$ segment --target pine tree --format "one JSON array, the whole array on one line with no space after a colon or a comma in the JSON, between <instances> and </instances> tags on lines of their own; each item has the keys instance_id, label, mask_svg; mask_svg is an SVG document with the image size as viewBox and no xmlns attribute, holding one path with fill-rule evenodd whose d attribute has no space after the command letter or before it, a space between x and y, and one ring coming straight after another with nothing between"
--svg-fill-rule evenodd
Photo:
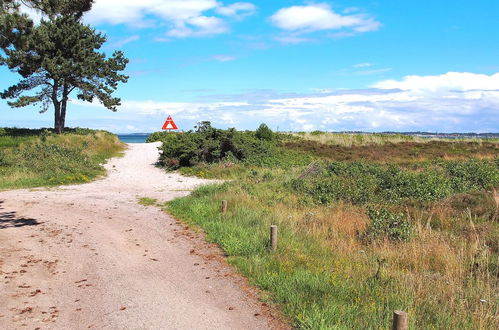
<instances>
[{"instance_id":1,"label":"pine tree","mask_svg":"<svg viewBox=\"0 0 499 330\"><path fill-rule=\"evenodd\" d=\"M128 77L119 72L124 70L128 62L122 51L117 51L109 58L99 50L106 40L105 36L81 22L81 15L90 8L93 1L83 0L72 1L66 0L34 0L29 2L33 7L42 11L45 15L39 25L34 26L26 16L19 14L15 1L3 1L0 22L10 22L10 26L3 25L0 31L0 38L5 41L0 45L5 55L0 60L0 64L7 65L10 70L23 76L20 81L0 94L3 99L15 99L7 103L12 107L24 107L30 105L41 104L41 112L47 111L52 104L54 108L54 127L56 134L64 131L68 100L71 93L75 92L78 99L90 102L97 98L108 110L116 111L121 99L111 96L120 82L127 82ZM32 95L27 96L22 94L32 90Z\"/></svg>"}]
</instances>

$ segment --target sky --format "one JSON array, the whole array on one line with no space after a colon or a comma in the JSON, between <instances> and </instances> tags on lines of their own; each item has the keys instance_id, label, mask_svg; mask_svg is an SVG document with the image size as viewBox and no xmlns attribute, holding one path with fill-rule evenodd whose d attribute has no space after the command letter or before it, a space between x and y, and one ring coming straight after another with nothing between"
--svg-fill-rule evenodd
<instances>
[{"instance_id":1,"label":"sky","mask_svg":"<svg viewBox=\"0 0 499 330\"><path fill-rule=\"evenodd\" d=\"M118 133L151 132L160 130L167 116L171 115L181 130L190 130L200 121L208 120L220 128L254 129L263 123L278 131L356 131L379 132L384 131L475 132L499 132L499 0L443 0L435 1L403 0L278 1L258 0L241 2L224 0L96 0L92 10L84 16L84 21L107 35L107 42L102 50L108 54L119 48L131 60L125 72L130 76L129 83L120 85L115 94L123 100L118 112L111 112L98 103L84 103L72 98L67 115L66 126L104 129ZM11 109L4 100L0 100L0 126L49 127L53 126L53 109L41 115L37 107ZM18 80L19 76L0 66L0 89L5 89Z\"/></svg>"}]
</instances>

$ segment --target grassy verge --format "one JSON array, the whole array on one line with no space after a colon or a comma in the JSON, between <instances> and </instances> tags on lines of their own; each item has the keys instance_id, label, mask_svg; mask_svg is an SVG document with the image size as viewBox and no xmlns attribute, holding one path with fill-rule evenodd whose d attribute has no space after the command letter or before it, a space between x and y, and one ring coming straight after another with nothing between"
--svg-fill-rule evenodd
<instances>
[{"instance_id":1,"label":"grassy verge","mask_svg":"<svg viewBox=\"0 0 499 330\"><path fill-rule=\"evenodd\" d=\"M12 189L88 182L100 175L105 174L105 169L100 165L110 158L119 155L124 150L124 146L113 134L106 132L81 129L68 130L66 134L56 135L47 130L31 130L2 128L0 132L0 189Z\"/></svg>"},{"instance_id":2,"label":"grassy verge","mask_svg":"<svg viewBox=\"0 0 499 330\"><path fill-rule=\"evenodd\" d=\"M201 161L188 167L180 167L181 172L209 177L232 178L232 182L200 188L190 196L172 201L166 207L174 216L204 230L210 240L219 244L228 256L230 262L255 285L266 291L264 299L279 304L295 327L305 329L370 329L389 328L393 310L401 309L409 312L411 328L458 329L494 329L498 326L499 258L499 231L497 198L493 191L499 187L499 163L490 150L498 147L476 142L466 155L443 157L457 142L442 142L434 147L433 159L413 159L405 152L392 161L387 155L382 163L357 155L348 160L337 161L335 152L319 156L314 149L289 147L288 142L301 143L295 139L290 141L274 140L273 162L259 162L255 159L227 160L222 156L211 164ZM276 252L268 252L270 224L277 224L279 228L279 246ZM228 213L220 214L220 200L228 200ZM370 147L373 154L386 147L383 142ZM175 154L169 153L168 162L175 163ZM407 141L395 144L403 149ZM216 146L216 139L211 139L210 146ZM269 155L259 154L258 161ZM303 165L311 159L312 164Z\"/></svg>"}]
</instances>

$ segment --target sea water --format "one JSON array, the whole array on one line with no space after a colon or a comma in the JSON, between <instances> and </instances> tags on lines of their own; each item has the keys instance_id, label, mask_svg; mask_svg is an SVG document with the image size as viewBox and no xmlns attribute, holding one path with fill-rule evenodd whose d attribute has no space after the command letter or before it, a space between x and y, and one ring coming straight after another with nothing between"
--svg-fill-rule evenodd
<instances>
[{"instance_id":1,"label":"sea water","mask_svg":"<svg viewBox=\"0 0 499 330\"><path fill-rule=\"evenodd\" d=\"M147 138L150 134L148 133L136 133L132 134L117 134L119 140L125 143L145 143Z\"/></svg>"}]
</instances>

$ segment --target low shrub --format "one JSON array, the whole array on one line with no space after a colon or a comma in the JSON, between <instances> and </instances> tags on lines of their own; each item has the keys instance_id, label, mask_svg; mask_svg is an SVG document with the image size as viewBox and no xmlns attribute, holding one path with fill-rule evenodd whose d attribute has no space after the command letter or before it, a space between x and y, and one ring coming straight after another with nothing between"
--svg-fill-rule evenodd
<instances>
[{"instance_id":1,"label":"low shrub","mask_svg":"<svg viewBox=\"0 0 499 330\"><path fill-rule=\"evenodd\" d=\"M457 192L476 191L493 188L499 185L499 164L496 158L496 162L486 162L472 159L468 161L450 161L441 163L441 165L446 171L448 175L452 178L451 182L453 190Z\"/></svg>"},{"instance_id":2,"label":"low shrub","mask_svg":"<svg viewBox=\"0 0 499 330\"><path fill-rule=\"evenodd\" d=\"M376 203L385 202L394 204L403 201L412 200L427 203L444 199L453 194L457 193L478 191L499 187L499 172L497 164L491 161L481 160L471 160L459 162L449 161L450 162L425 163L412 169L405 169L395 165L382 165L373 163L357 162L332 162L328 164L322 165L322 169L315 169L316 175L305 175L310 169L305 170L299 177L290 181L290 188L307 194L318 204L328 204L334 201L342 200L357 204Z\"/></svg>"},{"instance_id":3,"label":"low shrub","mask_svg":"<svg viewBox=\"0 0 499 330\"><path fill-rule=\"evenodd\" d=\"M288 152L279 147L280 141L266 125L262 124L257 132L239 131L233 128L225 130L213 128L210 122L205 121L198 124L195 131L190 131L181 133L161 132L154 133L149 136L147 142L163 141L159 163L160 165L169 169L177 169L183 167L190 167L204 163L209 164L223 162L229 164L242 163L249 165L268 167L281 166L285 167L291 164L304 164L304 161L310 161L310 157L304 157L298 152Z\"/></svg>"},{"instance_id":4,"label":"low shrub","mask_svg":"<svg viewBox=\"0 0 499 330\"><path fill-rule=\"evenodd\" d=\"M368 242L373 242L386 239L393 241L399 241L401 242L409 240L412 234L412 226L403 213L395 213L387 209L388 208L370 208L368 211L368 215L371 221L365 231L360 234L361 240Z\"/></svg>"}]
</instances>

